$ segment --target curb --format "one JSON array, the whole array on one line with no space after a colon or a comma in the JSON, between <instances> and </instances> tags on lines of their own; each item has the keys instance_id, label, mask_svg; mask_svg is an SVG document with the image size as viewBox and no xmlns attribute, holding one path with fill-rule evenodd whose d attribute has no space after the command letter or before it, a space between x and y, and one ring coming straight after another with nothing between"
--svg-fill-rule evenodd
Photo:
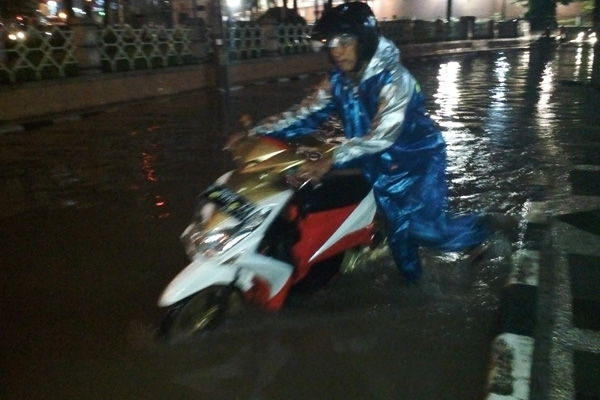
<instances>
[{"instance_id":1,"label":"curb","mask_svg":"<svg viewBox=\"0 0 600 400\"><path fill-rule=\"evenodd\" d=\"M109 112L114 109L119 104L112 104L104 106L100 109L87 110L82 110L78 113L62 114L48 115L37 118L32 117L19 122L19 121L3 125L0 120L0 134L4 134L30 131L68 121L78 121L93 116ZM285 77L281 77L251 82L241 85L230 86L230 92L234 92L243 88L264 85L282 83L306 79L311 76L317 73L303 73Z\"/></svg>"},{"instance_id":2,"label":"curb","mask_svg":"<svg viewBox=\"0 0 600 400\"><path fill-rule=\"evenodd\" d=\"M521 239L523 247L514 253L511 260L512 269L501 295L499 332L492 342L490 367L487 384L488 388L486 400L528 400L530 395L531 376L535 343L534 333L537 315L539 271L541 256L540 252L548 225L548 221L542 210L542 203L530 202L525 217L524 235Z\"/></svg>"},{"instance_id":3,"label":"curb","mask_svg":"<svg viewBox=\"0 0 600 400\"><path fill-rule=\"evenodd\" d=\"M53 116L46 116L45 118L37 119L33 119L33 118L23 122L19 122L3 125L0 124L0 134L21 132L26 131L30 131L60 123L68 121L76 121L111 111L108 108L104 110L84 111L77 114L69 114Z\"/></svg>"}]
</instances>

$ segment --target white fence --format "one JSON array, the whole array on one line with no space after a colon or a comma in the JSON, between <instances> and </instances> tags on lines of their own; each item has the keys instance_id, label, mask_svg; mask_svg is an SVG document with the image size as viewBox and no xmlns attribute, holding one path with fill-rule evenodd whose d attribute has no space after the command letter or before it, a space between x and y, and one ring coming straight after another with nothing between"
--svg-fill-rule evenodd
<instances>
[{"instance_id":1,"label":"white fence","mask_svg":"<svg viewBox=\"0 0 600 400\"><path fill-rule=\"evenodd\" d=\"M38 80L51 78L64 77L76 74L78 62L75 56L73 42L74 32L60 27L54 27L47 30L29 29L23 32L24 38L8 39L8 32L4 33L5 38L0 46L0 82L12 82L28 80Z\"/></svg>"},{"instance_id":2,"label":"white fence","mask_svg":"<svg viewBox=\"0 0 600 400\"><path fill-rule=\"evenodd\" d=\"M127 70L158 68L185 64L191 62L192 54L190 46L190 30L181 28L170 29L158 28L133 29L129 27L109 27L98 30L98 49L103 70L113 72Z\"/></svg>"},{"instance_id":3,"label":"white fence","mask_svg":"<svg viewBox=\"0 0 600 400\"><path fill-rule=\"evenodd\" d=\"M41 29L30 28L23 32L23 38L10 39L7 32L3 32L0 42L0 84L47 79L66 78L84 74L128 71L169 67L210 62L214 60L213 41L210 31L203 25L167 29L158 27L146 27L139 29L115 26L101 27L91 24L80 22L71 26L57 26ZM226 26L225 41L226 60L239 61L275 55L301 54L312 51L310 41L311 26L274 24L260 25L248 22L241 22ZM442 21L425 21L407 20L381 21L381 33L399 44L474 39L488 39L496 37L516 37L522 35L520 23L513 21L493 22L462 19L449 24Z\"/></svg>"}]
</instances>

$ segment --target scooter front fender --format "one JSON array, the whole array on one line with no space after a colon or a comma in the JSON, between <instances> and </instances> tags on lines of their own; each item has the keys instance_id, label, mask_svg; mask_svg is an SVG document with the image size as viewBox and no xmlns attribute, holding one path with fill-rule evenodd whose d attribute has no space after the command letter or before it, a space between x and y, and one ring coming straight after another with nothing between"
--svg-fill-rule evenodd
<instances>
[{"instance_id":1,"label":"scooter front fender","mask_svg":"<svg viewBox=\"0 0 600 400\"><path fill-rule=\"evenodd\" d=\"M235 266L218 264L205 259L196 259L191 263L174 278L164 290L159 298L158 305L161 307L167 307L180 301L208 287L215 285L228 285L235 280L240 290L245 291L251 287L251 277L238 271Z\"/></svg>"},{"instance_id":2,"label":"scooter front fender","mask_svg":"<svg viewBox=\"0 0 600 400\"><path fill-rule=\"evenodd\" d=\"M159 298L158 305L162 307L167 307L180 301L208 287L215 285L228 285L235 280L235 284L244 293L254 286L254 277L259 277L265 282L269 284L269 298L275 296L285 285L292 275L293 269L292 265L257 254L245 254L238 258L237 262L233 264L223 264L214 259L197 258L176 276L165 289Z\"/></svg>"}]
</instances>

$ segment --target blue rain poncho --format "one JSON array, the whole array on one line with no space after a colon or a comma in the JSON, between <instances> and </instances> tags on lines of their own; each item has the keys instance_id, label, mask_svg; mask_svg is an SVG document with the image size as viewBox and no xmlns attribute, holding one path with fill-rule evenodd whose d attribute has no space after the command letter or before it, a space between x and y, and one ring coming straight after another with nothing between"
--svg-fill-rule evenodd
<instances>
[{"instance_id":1,"label":"blue rain poncho","mask_svg":"<svg viewBox=\"0 0 600 400\"><path fill-rule=\"evenodd\" d=\"M389 246L397 266L406 278L412 281L417 280L422 274L418 248L424 246L446 251L457 251L475 247L485 239L485 231L477 215L454 216L447 212L447 184L445 179L446 159L446 145L438 127L426 112L425 99L416 80L400 62L399 51L391 41L380 37L377 50L358 80L354 80L335 67L314 92L297 105L284 112L265 119L250 131L255 135L272 135L288 139L313 132L333 113L337 113L342 121L344 134L347 140L334 151L334 168L360 167L372 186L379 210L385 219Z\"/></svg>"}]
</instances>

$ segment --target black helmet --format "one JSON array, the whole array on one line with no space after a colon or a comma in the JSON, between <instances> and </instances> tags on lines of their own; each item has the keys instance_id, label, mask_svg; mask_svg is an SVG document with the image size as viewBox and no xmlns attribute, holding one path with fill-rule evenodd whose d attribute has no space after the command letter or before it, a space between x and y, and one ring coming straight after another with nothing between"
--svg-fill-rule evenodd
<instances>
[{"instance_id":1,"label":"black helmet","mask_svg":"<svg viewBox=\"0 0 600 400\"><path fill-rule=\"evenodd\" d=\"M376 19L371 9L366 3L360 2L352 2L340 5L326 11L314 26L311 35L311 39L324 42L329 40L336 35L352 35L357 37L359 45L358 55L358 59L361 64L369 61L374 54L377 48L379 40L379 31Z\"/></svg>"}]
</instances>

